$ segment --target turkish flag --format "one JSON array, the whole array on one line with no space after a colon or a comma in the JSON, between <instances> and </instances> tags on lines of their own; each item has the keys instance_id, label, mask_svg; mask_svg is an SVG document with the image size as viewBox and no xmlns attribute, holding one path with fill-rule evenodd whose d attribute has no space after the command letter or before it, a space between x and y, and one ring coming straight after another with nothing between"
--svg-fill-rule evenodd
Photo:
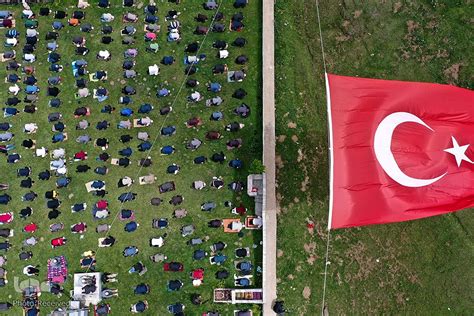
<instances>
[{"instance_id":1,"label":"turkish flag","mask_svg":"<svg viewBox=\"0 0 474 316\"><path fill-rule=\"evenodd\" d=\"M393 81L326 75L330 144L330 206L329 229L404 221L432 216L460 210L474 205L474 91L446 85L426 83Z\"/></svg>"}]
</instances>

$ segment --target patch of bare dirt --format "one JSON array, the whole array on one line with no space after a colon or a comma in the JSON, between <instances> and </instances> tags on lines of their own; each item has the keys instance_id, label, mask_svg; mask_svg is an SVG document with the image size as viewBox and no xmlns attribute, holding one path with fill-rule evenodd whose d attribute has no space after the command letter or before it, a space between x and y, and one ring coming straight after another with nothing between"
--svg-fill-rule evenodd
<instances>
[{"instance_id":1,"label":"patch of bare dirt","mask_svg":"<svg viewBox=\"0 0 474 316\"><path fill-rule=\"evenodd\" d=\"M307 263L312 266L316 260L316 256L314 255L310 255L307 260Z\"/></svg>"},{"instance_id":2,"label":"patch of bare dirt","mask_svg":"<svg viewBox=\"0 0 474 316\"><path fill-rule=\"evenodd\" d=\"M352 38L348 35L345 35L344 34L336 36L336 41L339 42L345 42L350 40Z\"/></svg>"},{"instance_id":3,"label":"patch of bare dirt","mask_svg":"<svg viewBox=\"0 0 474 316\"><path fill-rule=\"evenodd\" d=\"M287 136L285 135L279 135L277 138L277 140L279 143L283 143L285 141Z\"/></svg>"},{"instance_id":4,"label":"patch of bare dirt","mask_svg":"<svg viewBox=\"0 0 474 316\"><path fill-rule=\"evenodd\" d=\"M375 268L376 263L368 254L368 250L365 244L360 241L350 247L345 253L345 257L349 259L351 264L357 263L358 267L358 271L354 273L350 273L346 274L346 281L350 282L353 281L359 281L367 279L371 273Z\"/></svg>"},{"instance_id":5,"label":"patch of bare dirt","mask_svg":"<svg viewBox=\"0 0 474 316\"><path fill-rule=\"evenodd\" d=\"M412 20L408 20L406 24L407 24L407 30L409 34L412 34L415 30L419 28L419 23Z\"/></svg>"},{"instance_id":6,"label":"patch of bare dirt","mask_svg":"<svg viewBox=\"0 0 474 316\"><path fill-rule=\"evenodd\" d=\"M309 299L311 295L311 291L310 287L306 286L305 286L302 293L303 297L308 300Z\"/></svg>"},{"instance_id":7,"label":"patch of bare dirt","mask_svg":"<svg viewBox=\"0 0 474 316\"><path fill-rule=\"evenodd\" d=\"M297 143L298 140L298 136L296 135L292 135L292 137L291 138L293 142Z\"/></svg>"},{"instance_id":8,"label":"patch of bare dirt","mask_svg":"<svg viewBox=\"0 0 474 316\"><path fill-rule=\"evenodd\" d=\"M297 126L297 124L293 122L290 122L287 124L288 128L295 129Z\"/></svg>"},{"instance_id":9,"label":"patch of bare dirt","mask_svg":"<svg viewBox=\"0 0 474 316\"><path fill-rule=\"evenodd\" d=\"M305 192L307 189L309 184L309 180L310 180L308 176L307 175L301 184L301 189L299 189L303 192Z\"/></svg>"},{"instance_id":10,"label":"patch of bare dirt","mask_svg":"<svg viewBox=\"0 0 474 316\"><path fill-rule=\"evenodd\" d=\"M276 155L275 160L276 168L279 169L283 168L284 166L284 165L281 155Z\"/></svg>"},{"instance_id":11,"label":"patch of bare dirt","mask_svg":"<svg viewBox=\"0 0 474 316\"><path fill-rule=\"evenodd\" d=\"M283 250L279 249L277 251L277 256L278 258L282 257L284 253Z\"/></svg>"},{"instance_id":12,"label":"patch of bare dirt","mask_svg":"<svg viewBox=\"0 0 474 316\"><path fill-rule=\"evenodd\" d=\"M293 203L299 203L300 201L298 197L295 197L293 201L295 202Z\"/></svg>"},{"instance_id":13,"label":"patch of bare dirt","mask_svg":"<svg viewBox=\"0 0 474 316\"><path fill-rule=\"evenodd\" d=\"M298 152L297 162L301 162L303 160L304 156L303 152L301 148L300 149L299 147Z\"/></svg>"},{"instance_id":14,"label":"patch of bare dirt","mask_svg":"<svg viewBox=\"0 0 474 316\"><path fill-rule=\"evenodd\" d=\"M353 16L355 19L359 18L361 16L363 12L362 10L356 10L355 12L354 10Z\"/></svg>"},{"instance_id":15,"label":"patch of bare dirt","mask_svg":"<svg viewBox=\"0 0 474 316\"><path fill-rule=\"evenodd\" d=\"M400 293L396 293L396 300L399 305L405 305L406 301L404 293L398 292Z\"/></svg>"},{"instance_id":16,"label":"patch of bare dirt","mask_svg":"<svg viewBox=\"0 0 474 316\"><path fill-rule=\"evenodd\" d=\"M449 56L449 54L447 50L445 49L441 50L438 50L436 57L439 58L448 58Z\"/></svg>"},{"instance_id":17,"label":"patch of bare dirt","mask_svg":"<svg viewBox=\"0 0 474 316\"><path fill-rule=\"evenodd\" d=\"M316 243L315 242L304 244L304 248L307 253L311 253L315 251L316 247Z\"/></svg>"},{"instance_id":18,"label":"patch of bare dirt","mask_svg":"<svg viewBox=\"0 0 474 316\"><path fill-rule=\"evenodd\" d=\"M393 9L393 13L397 13L401 11L400 10L402 7L403 6L401 2L396 2L395 4L394 2Z\"/></svg>"},{"instance_id":19,"label":"patch of bare dirt","mask_svg":"<svg viewBox=\"0 0 474 316\"><path fill-rule=\"evenodd\" d=\"M458 80L460 68L464 65L462 63L458 63L452 65L448 68L443 71L445 77L448 82L448 83L453 84Z\"/></svg>"},{"instance_id":20,"label":"patch of bare dirt","mask_svg":"<svg viewBox=\"0 0 474 316\"><path fill-rule=\"evenodd\" d=\"M435 20L432 20L428 22L426 26L426 28L432 30L438 27L439 24L440 23Z\"/></svg>"},{"instance_id":21,"label":"patch of bare dirt","mask_svg":"<svg viewBox=\"0 0 474 316\"><path fill-rule=\"evenodd\" d=\"M290 280L294 280L295 278L293 274L291 274L286 277Z\"/></svg>"}]
</instances>

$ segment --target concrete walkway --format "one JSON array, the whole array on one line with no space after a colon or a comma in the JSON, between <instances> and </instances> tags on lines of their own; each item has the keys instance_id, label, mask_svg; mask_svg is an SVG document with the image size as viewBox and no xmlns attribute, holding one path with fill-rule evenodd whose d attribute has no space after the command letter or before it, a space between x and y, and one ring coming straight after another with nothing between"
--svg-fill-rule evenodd
<instances>
[{"instance_id":1,"label":"concrete walkway","mask_svg":"<svg viewBox=\"0 0 474 316\"><path fill-rule=\"evenodd\" d=\"M263 255L263 290L264 294L263 315L276 315L272 310L273 303L276 298L276 264L277 224L276 215L275 170L275 87L274 79L275 77L274 70L274 0L263 0L263 32L262 36L263 74L263 89L262 93L263 103L263 162L265 166L265 184L266 190L264 198L263 217L264 222L263 233L263 240L264 244Z\"/></svg>"}]
</instances>

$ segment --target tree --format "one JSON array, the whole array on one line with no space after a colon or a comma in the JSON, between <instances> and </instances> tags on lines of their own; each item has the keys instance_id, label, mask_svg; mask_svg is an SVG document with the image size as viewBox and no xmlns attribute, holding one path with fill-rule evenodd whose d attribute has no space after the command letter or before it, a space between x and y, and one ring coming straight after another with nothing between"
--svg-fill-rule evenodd
<instances>
[{"instance_id":1,"label":"tree","mask_svg":"<svg viewBox=\"0 0 474 316\"><path fill-rule=\"evenodd\" d=\"M249 168L249 173L252 174L261 174L265 172L265 167L262 162L262 161L258 159L254 159L251 164Z\"/></svg>"}]
</instances>

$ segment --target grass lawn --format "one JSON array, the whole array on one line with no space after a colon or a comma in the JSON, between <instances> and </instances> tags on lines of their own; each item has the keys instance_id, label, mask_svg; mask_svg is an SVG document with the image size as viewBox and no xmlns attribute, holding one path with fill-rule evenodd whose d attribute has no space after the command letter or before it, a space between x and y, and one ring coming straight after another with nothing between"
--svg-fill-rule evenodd
<instances>
[{"instance_id":1,"label":"grass lawn","mask_svg":"<svg viewBox=\"0 0 474 316\"><path fill-rule=\"evenodd\" d=\"M276 30L277 138L278 197L280 204L278 235L278 294L293 315L316 315L321 306L328 206L328 178L327 125L325 91L315 1L295 1L291 6L285 1L276 1ZM327 305L331 314L448 314L472 314L474 310L473 286L474 282L474 244L472 211L466 210L447 215L403 223L339 230L331 233L330 265L328 271ZM341 75L445 83L473 89L472 5L464 1L321 1L322 26L329 72ZM309 221L315 222L314 230L306 228Z\"/></svg>"},{"instance_id":2,"label":"grass lawn","mask_svg":"<svg viewBox=\"0 0 474 316\"><path fill-rule=\"evenodd\" d=\"M207 37L194 35L193 31L198 24L194 19L198 12L212 16L212 11L204 11L201 5L203 1L185 1L179 6L165 1L157 1L159 21L162 30L158 35L159 52L155 54L146 52L143 36L143 8L123 9L119 0L109 9L98 9L95 4L87 9L85 22L91 23L95 28L90 34L82 33L78 27L65 26L59 33L59 51L64 70L60 75L63 80L60 86L62 104L58 109L48 108L47 80L49 76L45 35L51 28L54 17L38 17L40 40L37 46L35 68L40 90L37 113L33 114L24 113L1 120L13 124L15 151L22 155L21 161L15 165L7 164L4 157L0 162L3 171L0 182L10 183L10 189L6 192L14 198L8 206L2 205L0 211L12 211L16 213L14 223L4 226L15 229L15 236L9 239L15 247L4 254L7 258L8 285L0 290L0 301L20 300L21 296L14 285L29 279L21 273L26 263L40 265L39 282L46 280L46 261L55 255L65 255L68 261L70 276L65 284L66 293L72 289L72 273L81 271L79 261L83 252L89 250L97 251L97 271L118 273L119 282L110 285L119 289L119 297L108 300L115 315L127 315L130 305L145 298L150 306L147 315L165 315L167 305L179 302L186 304L186 314L196 315L209 310L217 310L229 316L236 306L212 304L213 289L217 287L234 287L234 249L244 245L253 249L251 258L254 268L261 264L261 247L251 248L262 240L260 231L245 231L242 239L234 234L225 234L222 229L207 229L207 222L212 219L234 217L223 202L229 200L236 204L243 203L253 210L253 200L247 197L245 192L237 195L226 187L232 181L246 181L250 164L254 159L261 159L261 37L261 2L253 1L244 9L234 9L231 1L223 1L221 8L227 25L235 12L243 11L245 27L242 32L209 33ZM68 175L73 179L69 187L59 190L62 214L55 220L48 220L44 193L55 188L55 177L43 182L37 179L38 172L49 168L49 158L36 158L33 151L22 147L20 142L28 137L23 131L23 124L36 121L39 126L38 132L30 137L36 139L37 146L45 146L51 151L62 146L70 159L79 150L88 151L89 159L85 161L92 169L86 173L75 173L77 162L68 162ZM222 84L223 90L219 94L225 101L219 108L224 114L224 121L210 121L209 117L216 108L206 108L203 101L197 104L187 104L186 99L192 90L182 86L185 79L183 59L185 45L199 40L207 60L198 64L198 72L193 77L202 83L196 89L207 99L213 95L206 91L206 83L212 80ZM142 103L151 103L156 108L149 115L154 121L151 127L120 131L115 125L122 119L117 111L111 115L99 112L106 103L121 109L118 103L121 88L127 84L137 88L131 106L136 112ZM123 168L106 163L110 173L102 177L94 173L95 168L104 164L95 159L102 151L91 144L80 145L74 141L78 136L87 133L94 139L105 136L111 142L107 153L118 159L118 151L128 145L119 142L120 135L129 133L135 138L128 144L134 150L129 167ZM103 83L88 82L88 87L91 91L101 85L109 90L109 99L101 104L91 97L75 101L74 94L77 90L71 68L71 61L82 58L86 59L90 73L102 69L108 71L108 80ZM230 70L247 69L247 78L241 83L227 83L225 75L212 76L211 67L220 62L211 43L221 38L229 43L239 36L245 37L249 43L243 48L229 47L230 55L226 62ZM100 199L87 193L84 184L95 179L106 181L111 216L105 220L94 221L91 214L91 206ZM204 249L210 253L209 245L220 240L229 245L223 252L229 258L222 267L211 266L208 260L192 261L194 249ZM29 222L36 222L40 228L34 235L42 240L32 250L35 256L28 262L18 261L18 254L27 235L21 228ZM136 44L129 47L121 44L122 13L129 11L139 14L139 23L132 24L137 28ZM163 18L170 9L181 11L182 40L179 44L166 42L167 23ZM20 179L16 175L16 169L25 166L32 166L32 177L36 182L31 189L40 195L33 203L21 202L21 196L30 190L20 188ZM52 144L52 124L47 121L48 114L56 111L63 113L69 140L63 143ZM122 75L123 52L130 47L139 48L135 69L139 74L135 79L125 80ZM115 17L112 36L114 40L110 45L101 44L99 15L106 12L112 13ZM94 228L100 223L114 223L109 233L118 240L112 248L97 248L97 239L103 236L96 233ZM183 262L185 269L179 273L163 272L162 263L151 263L149 256L158 252L166 254L169 261ZM251 107L251 116L243 120L233 114L233 109L242 102L231 97L234 90L241 87L249 93L243 101ZM125 174L135 179L150 172L158 178L156 184L140 186L137 182L129 188L117 188L117 183ZM114 218L122 208L135 210L136 220L140 225L137 231L128 234L124 230L124 222ZM89 106L93 112L87 119L91 126L85 131L74 130L79 119L73 118L73 112L77 106ZM193 223L197 227L192 237L208 238L207 242L194 248L185 244L190 237L181 238L180 227ZM19 61L25 38L25 32L19 6L1 6L15 12L17 27L21 34L16 49ZM138 152L137 131L147 131L156 142L150 152ZM220 164L209 161L202 165L193 165L192 160L201 154L207 157L222 150L226 153L227 162ZM75 55L72 37L80 34L85 35L90 53L84 57ZM165 55L175 56L176 64L169 66L160 65L161 74L155 77L147 76L148 65L158 64ZM193 288L188 272L200 267L205 268L205 280L201 287ZM80 221L86 222L89 228L82 239L69 231L69 226ZM66 10L71 16L77 1L62 1L53 2L50 8ZM150 284L152 292L144 297L133 295L132 287L143 282ZM163 248L151 248L148 244L150 237L163 235L165 231L169 235ZM128 269L140 259L149 270L144 276L126 273ZM180 292L167 292L165 283L172 279L181 279L185 285ZM152 218L169 218L169 228L159 231L151 228ZM176 182L176 192L159 194L157 185L171 180ZM244 129L234 134L224 131L224 126L236 120L245 123ZM121 205L117 198L120 194L128 191L138 193L137 200ZM205 123L198 129L186 129L185 122L193 116L200 116ZM243 138L243 147L229 152L224 143L233 138ZM203 140L203 145L196 151L185 150L185 143L195 137ZM68 294L58 298L44 291L40 300L48 302L68 302ZM209 187L212 176L222 176L226 185L221 191ZM68 245L51 250L50 239L66 235ZM131 245L137 246L141 253L129 259L122 256L123 249ZM177 134L170 137L159 136L160 127L176 125ZM225 137L216 141L205 141L205 133L211 130L219 130ZM71 214L70 205L86 201L89 207L85 212ZM109 62L95 60L95 55L102 49L107 49L113 54ZM34 209L34 214L26 220L21 220L17 212L28 205ZM227 165L228 161L237 157L244 161L244 168L236 171ZM173 210L180 207L188 209L188 217L181 219L172 219ZM167 202L174 194L182 194L185 199L182 205L174 207ZM207 201L214 201L219 206L212 212L201 212L200 205ZM215 280L214 273L223 268L230 270L230 277L224 281ZM200 293L206 302L201 306L192 305L190 299L192 293ZM137 161L147 156L152 156L153 166L141 169L137 165ZM160 156L160 147L173 144L177 151L169 156ZM192 190L191 185L194 180L203 180L209 185L202 191ZM173 163L181 165L181 172L176 175L166 174L166 167ZM157 89L165 87L171 90L171 96L159 99L155 96ZM60 221L66 226L63 231L55 233L49 231L49 225ZM250 59L245 66L235 65L234 58L245 53ZM108 120L112 126L104 131L95 130L95 125L101 120ZM171 104L174 110L167 116L160 116L159 108ZM165 201L158 207L150 206L150 199L159 196ZM255 272L253 287L261 287L261 279ZM6 100L8 83L0 91L1 100ZM0 69L0 79L7 75L3 65ZM43 307L42 314L50 312L52 308ZM20 314L20 308L16 306L12 314ZM31 8L38 14L40 6L35 5ZM22 91L18 97L22 98L26 95ZM132 118L139 118L140 114L135 113Z\"/></svg>"}]
</instances>

